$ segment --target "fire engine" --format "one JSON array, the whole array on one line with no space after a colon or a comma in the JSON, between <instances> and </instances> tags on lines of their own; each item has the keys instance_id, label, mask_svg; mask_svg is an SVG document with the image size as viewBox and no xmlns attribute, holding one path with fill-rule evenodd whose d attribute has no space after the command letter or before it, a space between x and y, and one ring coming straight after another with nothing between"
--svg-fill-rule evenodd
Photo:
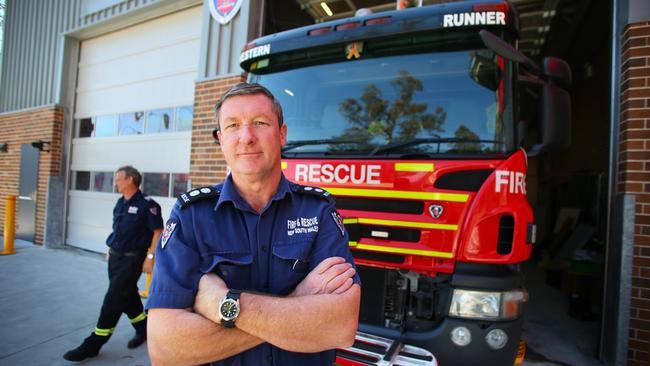
<instances>
[{"instance_id":1,"label":"fire engine","mask_svg":"<svg viewBox=\"0 0 650 366\"><path fill-rule=\"evenodd\" d=\"M354 347L337 350L337 365L511 365L522 356L522 310L528 296L518 264L529 259L537 231L526 195L527 154L560 150L570 143L570 69L564 61L546 57L540 66L516 49L519 25L516 10L509 2L475 0L363 15L316 24L258 38L245 46L239 64L248 74L248 80L268 87L281 102L288 133L282 164L283 174L296 183L321 187L332 194L350 237L349 244L362 281L362 296L358 331ZM536 121L521 122L520 96L524 88L536 90ZM538 138L524 150L526 131L535 131Z\"/></svg>"}]
</instances>

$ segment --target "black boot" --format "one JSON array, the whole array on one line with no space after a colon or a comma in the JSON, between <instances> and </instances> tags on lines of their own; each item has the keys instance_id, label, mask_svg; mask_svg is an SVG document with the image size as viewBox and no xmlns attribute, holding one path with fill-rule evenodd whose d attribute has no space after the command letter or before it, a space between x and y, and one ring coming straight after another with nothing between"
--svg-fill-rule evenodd
<instances>
[{"instance_id":1,"label":"black boot","mask_svg":"<svg viewBox=\"0 0 650 366\"><path fill-rule=\"evenodd\" d=\"M82 361L88 358L97 356L101 347L105 344L109 337L107 336L99 336L93 333L88 337L86 338L80 346L67 352L63 356L63 358L69 361Z\"/></svg>"},{"instance_id":2,"label":"black boot","mask_svg":"<svg viewBox=\"0 0 650 366\"><path fill-rule=\"evenodd\" d=\"M128 342L127 347L130 349L136 348L145 342L147 337L145 332L144 334L138 333L136 332L135 336Z\"/></svg>"},{"instance_id":3,"label":"black boot","mask_svg":"<svg viewBox=\"0 0 650 366\"><path fill-rule=\"evenodd\" d=\"M135 336L127 343L127 347L130 349L136 348L145 342L147 338L147 319L145 318L138 322L132 324L136 331Z\"/></svg>"}]
</instances>

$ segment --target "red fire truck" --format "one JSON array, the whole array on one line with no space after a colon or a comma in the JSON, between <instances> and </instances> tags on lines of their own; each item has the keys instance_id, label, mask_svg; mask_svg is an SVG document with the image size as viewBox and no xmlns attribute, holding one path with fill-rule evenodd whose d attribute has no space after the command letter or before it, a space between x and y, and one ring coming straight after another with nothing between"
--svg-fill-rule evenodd
<instances>
[{"instance_id":1,"label":"red fire truck","mask_svg":"<svg viewBox=\"0 0 650 366\"><path fill-rule=\"evenodd\" d=\"M359 327L355 346L337 351L338 365L512 365L520 349L522 329L522 306L528 297L518 265L529 258L537 231L526 195L527 154L523 144L527 124L521 121L521 90L533 90L538 104L537 121L529 121L540 141L527 149L536 153L566 147L570 140L570 103L567 91L572 76L566 62L546 57L541 68L515 48L519 21L515 9L506 1L468 1L364 15L317 24L259 38L246 46L239 59L250 80L268 87L281 102L289 132L283 152L282 170L289 180L326 189L333 195L350 236L350 244L363 284Z\"/></svg>"}]
</instances>

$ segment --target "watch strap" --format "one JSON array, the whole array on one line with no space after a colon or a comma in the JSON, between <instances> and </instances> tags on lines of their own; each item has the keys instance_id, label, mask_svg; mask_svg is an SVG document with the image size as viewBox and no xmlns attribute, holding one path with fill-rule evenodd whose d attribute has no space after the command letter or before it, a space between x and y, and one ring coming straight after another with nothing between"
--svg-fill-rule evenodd
<instances>
[{"instance_id":1,"label":"watch strap","mask_svg":"<svg viewBox=\"0 0 650 366\"><path fill-rule=\"evenodd\" d=\"M239 298L242 292L241 290L231 289L229 289L228 294L227 292L226 298L230 298L237 301Z\"/></svg>"},{"instance_id":2,"label":"watch strap","mask_svg":"<svg viewBox=\"0 0 650 366\"><path fill-rule=\"evenodd\" d=\"M241 292L241 290L229 289L229 290L224 299L231 299L238 302ZM236 319L227 320L222 318L221 321L222 326L226 327L227 328L234 328Z\"/></svg>"}]
</instances>

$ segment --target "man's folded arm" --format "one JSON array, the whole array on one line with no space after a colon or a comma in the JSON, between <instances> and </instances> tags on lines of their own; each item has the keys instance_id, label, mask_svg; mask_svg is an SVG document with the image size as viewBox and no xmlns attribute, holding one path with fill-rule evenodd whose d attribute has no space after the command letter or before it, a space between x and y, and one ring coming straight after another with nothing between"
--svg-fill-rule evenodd
<instances>
[{"instance_id":1,"label":"man's folded arm","mask_svg":"<svg viewBox=\"0 0 650 366\"><path fill-rule=\"evenodd\" d=\"M262 340L235 328L228 329L195 313L190 309L177 309L155 308L148 311L148 345L150 357L152 364L157 366L172 365L193 365L212 362L227 358L245 351L262 343ZM217 308L217 303L214 307L216 314Z\"/></svg>"}]
</instances>

